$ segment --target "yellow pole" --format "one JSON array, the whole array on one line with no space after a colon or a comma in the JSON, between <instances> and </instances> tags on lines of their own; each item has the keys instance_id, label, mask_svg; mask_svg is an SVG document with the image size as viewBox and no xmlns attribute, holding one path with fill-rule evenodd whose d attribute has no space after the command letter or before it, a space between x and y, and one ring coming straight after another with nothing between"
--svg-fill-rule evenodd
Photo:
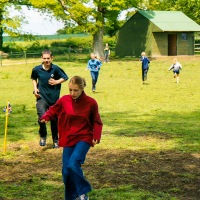
<instances>
[{"instance_id":1,"label":"yellow pole","mask_svg":"<svg viewBox=\"0 0 200 200\"><path fill-rule=\"evenodd\" d=\"M6 115L5 128L4 142L3 151L4 155L6 152L6 145L7 131L8 121L9 107L9 101L7 102L6 111Z\"/></svg>"}]
</instances>

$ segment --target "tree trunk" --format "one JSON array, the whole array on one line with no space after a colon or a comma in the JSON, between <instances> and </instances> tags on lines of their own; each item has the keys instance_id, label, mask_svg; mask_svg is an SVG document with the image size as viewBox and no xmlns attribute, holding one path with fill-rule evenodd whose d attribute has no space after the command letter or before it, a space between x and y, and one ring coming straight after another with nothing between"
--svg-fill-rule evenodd
<instances>
[{"instance_id":1,"label":"tree trunk","mask_svg":"<svg viewBox=\"0 0 200 200\"><path fill-rule=\"evenodd\" d=\"M99 58L102 60L104 59L103 47L103 43L104 27L104 10L99 4L98 9L98 14L96 18L96 22L99 22L96 24L101 24L103 25L99 26L97 31L93 36L93 51L97 56Z\"/></svg>"},{"instance_id":2,"label":"tree trunk","mask_svg":"<svg viewBox=\"0 0 200 200\"><path fill-rule=\"evenodd\" d=\"M93 51L97 56L98 57L101 59L103 59L104 56L103 51L103 26L99 28L97 32L93 35Z\"/></svg>"}]
</instances>

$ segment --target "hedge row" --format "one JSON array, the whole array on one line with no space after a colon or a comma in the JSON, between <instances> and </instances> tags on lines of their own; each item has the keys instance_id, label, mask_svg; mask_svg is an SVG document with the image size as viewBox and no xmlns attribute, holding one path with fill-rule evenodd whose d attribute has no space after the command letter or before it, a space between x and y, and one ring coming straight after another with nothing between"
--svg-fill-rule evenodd
<instances>
[{"instance_id":1,"label":"hedge row","mask_svg":"<svg viewBox=\"0 0 200 200\"><path fill-rule=\"evenodd\" d=\"M54 54L64 55L64 54L72 52L75 53L87 53L91 52L92 48L92 37L90 36L85 36L87 37L61 39L55 40L38 40L30 42L5 42L4 44L3 51L10 54L10 53L14 54L16 52L20 52L24 51L29 52L41 52L45 49L51 49ZM110 38L105 36L104 39L104 44L108 42L111 49L115 49L115 38Z\"/></svg>"}]
</instances>

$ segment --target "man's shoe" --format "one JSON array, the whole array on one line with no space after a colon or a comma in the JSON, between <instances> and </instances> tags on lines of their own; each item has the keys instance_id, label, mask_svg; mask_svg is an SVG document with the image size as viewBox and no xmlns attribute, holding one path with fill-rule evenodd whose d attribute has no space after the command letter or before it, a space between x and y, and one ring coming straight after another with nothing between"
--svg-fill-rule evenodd
<instances>
[{"instance_id":1,"label":"man's shoe","mask_svg":"<svg viewBox=\"0 0 200 200\"><path fill-rule=\"evenodd\" d=\"M59 148L58 141L59 140L55 140L53 144L53 148Z\"/></svg>"},{"instance_id":2,"label":"man's shoe","mask_svg":"<svg viewBox=\"0 0 200 200\"><path fill-rule=\"evenodd\" d=\"M39 144L41 145L39 146L45 146L46 144L46 138L41 137L40 140Z\"/></svg>"}]
</instances>

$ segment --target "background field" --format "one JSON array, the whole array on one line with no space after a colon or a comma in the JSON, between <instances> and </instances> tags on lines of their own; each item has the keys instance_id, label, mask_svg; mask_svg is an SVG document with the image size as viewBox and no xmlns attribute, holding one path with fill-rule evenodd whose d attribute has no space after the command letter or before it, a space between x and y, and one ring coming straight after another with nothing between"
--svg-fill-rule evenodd
<instances>
[{"instance_id":1,"label":"background field","mask_svg":"<svg viewBox=\"0 0 200 200\"><path fill-rule=\"evenodd\" d=\"M85 70L87 63L63 62L57 62L67 73L70 77L77 75L85 77L87 82L86 93L97 100L104 125L101 143L90 150L83 168L86 176L93 186L93 190L90 194L90 200L123 200L127 199L136 200L150 199L155 200L163 199L198 200L200 195L200 128L199 124L200 118L200 96L199 82L200 78L199 67L200 57L178 57L183 67L180 76L180 84L175 83L172 72L167 71L174 57L152 59L148 76L148 84L142 85L140 65L137 67L138 61L112 61L103 65L99 77L96 94L91 92L91 80L89 72ZM61 159L62 149L52 149L51 138L49 133L46 148L39 147L38 127L35 106L35 99L32 93L32 84L30 78L31 70L35 64L23 63L19 65L0 66L1 89L0 100L0 107L2 111L9 99L13 110L9 118L7 141L7 152L0 155L0 199L25 200L63 200L63 186L61 174ZM3 151L5 120L5 113L1 112L0 117L0 147ZM67 83L63 83L61 95L68 93Z\"/></svg>"}]
</instances>

